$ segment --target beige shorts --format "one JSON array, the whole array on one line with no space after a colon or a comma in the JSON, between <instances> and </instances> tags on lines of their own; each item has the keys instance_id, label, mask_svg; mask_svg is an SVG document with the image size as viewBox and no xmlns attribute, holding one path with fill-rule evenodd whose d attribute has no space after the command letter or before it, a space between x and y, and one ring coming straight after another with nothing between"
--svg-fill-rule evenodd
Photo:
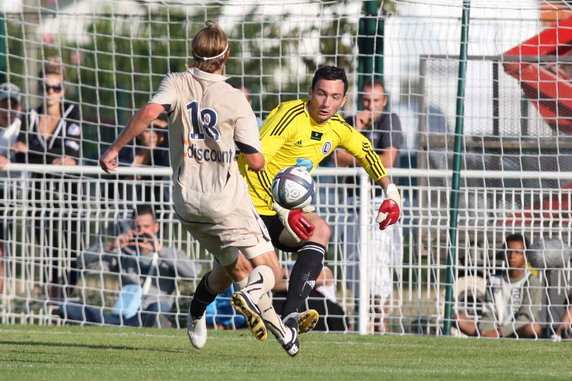
<instances>
[{"instance_id":1,"label":"beige shorts","mask_svg":"<svg viewBox=\"0 0 572 381\"><path fill-rule=\"evenodd\" d=\"M226 266L231 264L238 258L239 252L243 253L248 260L262 254L274 251L268 231L250 200L242 205L238 205L233 212L226 217L221 222L215 223L206 223L200 222L196 223L179 219L187 231L207 250L215 257L221 266Z\"/></svg>"}]
</instances>

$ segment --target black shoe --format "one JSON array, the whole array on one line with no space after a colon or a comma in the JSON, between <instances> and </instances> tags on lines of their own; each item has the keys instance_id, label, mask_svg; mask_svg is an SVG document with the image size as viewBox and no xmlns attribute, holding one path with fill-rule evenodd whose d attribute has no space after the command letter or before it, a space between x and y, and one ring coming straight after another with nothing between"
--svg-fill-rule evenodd
<instances>
[{"instance_id":1,"label":"black shoe","mask_svg":"<svg viewBox=\"0 0 572 381\"><path fill-rule=\"evenodd\" d=\"M285 319L284 324L289 332L290 333L289 337L285 337L278 340L281 345L285 349L289 356L296 356L300 350L300 346L297 333L298 328L298 324L295 318L288 318L290 319Z\"/></svg>"}]
</instances>

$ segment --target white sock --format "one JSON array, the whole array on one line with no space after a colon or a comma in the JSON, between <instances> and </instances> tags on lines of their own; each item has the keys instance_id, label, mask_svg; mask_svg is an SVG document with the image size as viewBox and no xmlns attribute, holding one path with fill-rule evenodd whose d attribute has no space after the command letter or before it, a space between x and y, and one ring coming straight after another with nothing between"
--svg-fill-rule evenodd
<instances>
[{"instance_id":1,"label":"white sock","mask_svg":"<svg viewBox=\"0 0 572 381\"><path fill-rule=\"evenodd\" d=\"M253 298L257 302L263 295L268 293L274 287L275 283L275 279L273 271L270 267L265 265L261 265L256 267L251 273L248 279L248 285L244 287L243 291L248 292Z\"/></svg>"}]
</instances>

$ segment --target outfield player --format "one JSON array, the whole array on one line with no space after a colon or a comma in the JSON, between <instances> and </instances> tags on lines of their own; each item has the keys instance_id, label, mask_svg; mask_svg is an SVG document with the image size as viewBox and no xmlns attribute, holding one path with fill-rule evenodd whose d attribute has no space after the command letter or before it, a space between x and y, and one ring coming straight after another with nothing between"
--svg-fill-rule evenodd
<instances>
[{"instance_id":1,"label":"outfield player","mask_svg":"<svg viewBox=\"0 0 572 381\"><path fill-rule=\"evenodd\" d=\"M310 293L323 266L323 261L330 236L330 229L327 223L310 209L300 210L287 210L274 203L271 191L271 184L274 177L281 169L298 164L304 165L311 171L338 147L345 148L383 189L387 198L381 205L376 219L381 230L398 221L401 211L401 199L397 188L391 181L378 155L373 151L371 141L343 120L338 111L345 104L348 82L344 69L325 65L314 74L308 100L295 100L282 103L270 113L261 130L262 151L266 160L265 171L253 172L248 169L247 155L239 155L239 169L248 181L250 195L258 212L267 226L275 247L288 252L297 252L298 256L291 275L290 284L283 313L285 323L289 326L298 326L299 332L307 332L317 323L318 317L314 310L302 313L298 312Z\"/></svg>"},{"instance_id":2,"label":"outfield player","mask_svg":"<svg viewBox=\"0 0 572 381\"><path fill-rule=\"evenodd\" d=\"M163 80L156 95L133 117L117 139L99 160L106 173L116 169L118 151L136 136L140 135L161 112L167 111L169 115L169 135L171 164L173 171L173 199L175 213L183 225L216 259L213 269L202 278L191 302L187 326L191 343L197 348L203 348L207 339L205 310L218 294L224 292L234 279L244 289L234 294L232 300L235 308L244 314L251 331L260 340L266 340L266 324L290 356L295 356L299 350L296 330L285 326L273 309L268 293L275 286L275 277L282 274L267 231L251 203L244 180L240 174L235 159L235 142L244 154L244 162L249 171L261 171L265 166L255 115L243 94L226 83L222 72L230 53L226 34L216 24L208 23L193 37L192 46L194 62L186 72L168 74ZM254 268L248 277L251 267L240 252L250 260Z\"/></svg>"}]
</instances>

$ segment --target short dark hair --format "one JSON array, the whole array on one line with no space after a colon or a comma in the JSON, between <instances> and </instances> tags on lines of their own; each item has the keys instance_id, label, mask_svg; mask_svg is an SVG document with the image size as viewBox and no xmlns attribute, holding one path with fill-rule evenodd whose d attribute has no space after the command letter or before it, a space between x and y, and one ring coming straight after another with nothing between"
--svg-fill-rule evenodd
<instances>
[{"instance_id":1,"label":"short dark hair","mask_svg":"<svg viewBox=\"0 0 572 381\"><path fill-rule=\"evenodd\" d=\"M529 247L527 239L521 234L519 233L515 233L510 235L509 235L505 238L505 242L504 247L506 250L508 247L508 242L513 241L522 242L525 248L525 252Z\"/></svg>"},{"instance_id":2,"label":"short dark hair","mask_svg":"<svg viewBox=\"0 0 572 381\"><path fill-rule=\"evenodd\" d=\"M365 88L372 88L372 89L377 86L381 86L384 90L385 93L385 86L382 80L376 78L372 80L371 79L369 80L364 81L361 90L363 92Z\"/></svg>"},{"instance_id":3,"label":"short dark hair","mask_svg":"<svg viewBox=\"0 0 572 381\"><path fill-rule=\"evenodd\" d=\"M320 80L341 80L344 85L344 96L348 89L348 82L346 74L344 69L339 67L331 66L321 66L315 73L312 82L311 89L314 90L316 83Z\"/></svg>"},{"instance_id":4,"label":"short dark hair","mask_svg":"<svg viewBox=\"0 0 572 381\"><path fill-rule=\"evenodd\" d=\"M134 218L138 216L145 215L150 215L154 218L152 219L155 220L155 213L154 208L150 205L145 204L141 204L136 206Z\"/></svg>"}]
</instances>

